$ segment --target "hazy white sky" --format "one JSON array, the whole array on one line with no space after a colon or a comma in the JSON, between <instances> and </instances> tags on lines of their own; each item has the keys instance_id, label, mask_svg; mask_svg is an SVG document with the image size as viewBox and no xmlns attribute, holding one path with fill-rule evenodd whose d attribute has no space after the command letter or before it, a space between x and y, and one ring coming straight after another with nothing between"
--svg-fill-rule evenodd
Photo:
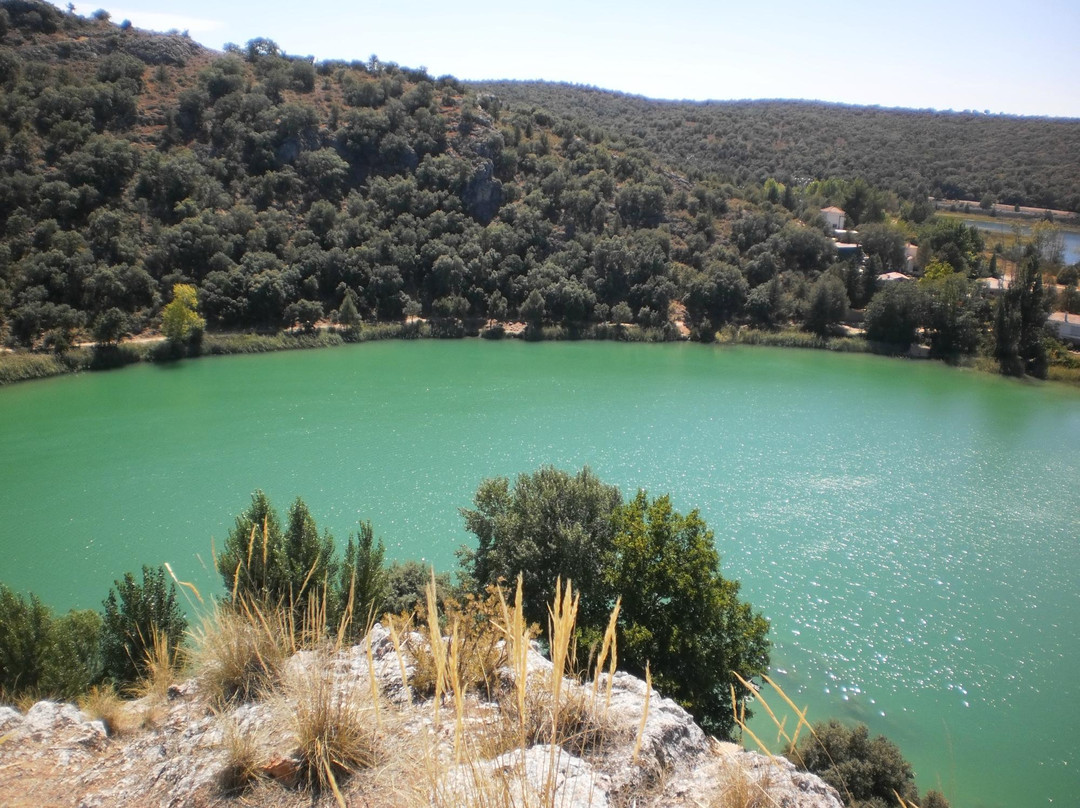
<instances>
[{"instance_id":1,"label":"hazy white sky","mask_svg":"<svg viewBox=\"0 0 1080 808\"><path fill-rule=\"evenodd\" d=\"M829 4L785 0L622 2L550 0L529 3L483 0L393 2L308 0L304 2L122 0L116 5L103 4L117 22L126 18L141 28L187 30L194 39L214 48L259 37L271 38L290 54L365 60L371 55L409 67L426 66L433 75L451 74L463 79L510 78L567 81L659 98L722 99L757 98L801 98L860 104L1080 117L1080 2L1076 0L888 0ZM76 12L87 15L100 6L76 4Z\"/></svg>"}]
</instances>

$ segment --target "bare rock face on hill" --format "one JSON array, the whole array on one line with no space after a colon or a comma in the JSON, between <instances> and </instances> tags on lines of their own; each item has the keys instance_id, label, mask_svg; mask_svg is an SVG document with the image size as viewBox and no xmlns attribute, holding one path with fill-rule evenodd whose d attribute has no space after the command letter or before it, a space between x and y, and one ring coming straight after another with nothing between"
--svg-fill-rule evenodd
<instances>
[{"instance_id":1,"label":"bare rock face on hill","mask_svg":"<svg viewBox=\"0 0 1080 808\"><path fill-rule=\"evenodd\" d=\"M24 715L10 708L0 708L0 804L14 808L29 806L99 806L338 805L332 788L305 785L308 763L298 746L298 720L315 696L331 712L362 704L374 754L369 767L337 772L341 800L348 805L482 805L570 807L772 805L788 808L842 808L835 790L783 760L747 752L707 737L682 707L647 690L645 682L623 673L597 683L562 680L565 704L585 704L602 730L587 744L518 738L506 701L444 699L438 711L407 684L416 669L415 658L397 652L388 632L376 624L370 636L371 649L363 644L334 653L301 652L286 662L278 691L255 701L213 708L206 683L197 677L169 689L167 697L148 697L128 705L127 728L108 736L102 722L85 717L73 705L39 702ZM528 660L528 684L550 682L551 664L533 649ZM240 756L253 761L250 780L236 777Z\"/></svg>"}]
</instances>

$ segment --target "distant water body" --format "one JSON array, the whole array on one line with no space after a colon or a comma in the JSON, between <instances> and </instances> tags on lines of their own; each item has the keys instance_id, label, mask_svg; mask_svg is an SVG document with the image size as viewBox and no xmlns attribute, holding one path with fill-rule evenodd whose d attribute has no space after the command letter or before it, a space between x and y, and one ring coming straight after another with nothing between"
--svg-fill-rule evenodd
<instances>
[{"instance_id":1,"label":"distant water body","mask_svg":"<svg viewBox=\"0 0 1080 808\"><path fill-rule=\"evenodd\" d=\"M1062 234L1064 249L1064 264L1070 265L1080 261L1080 233L1069 230L1063 230ZM995 234L1013 234L1013 223L1008 221L989 222L981 219L965 219L964 222L970 226ZM1030 235L1030 225L1021 223L1022 235L1026 237Z\"/></svg>"},{"instance_id":2,"label":"distant water body","mask_svg":"<svg viewBox=\"0 0 1080 808\"><path fill-rule=\"evenodd\" d=\"M921 788L940 787L959 808L1075 805L1080 789L1080 541L1080 392L1052 385L1028 384L921 363L815 352L683 345L421 341L217 359L39 381L0 389L0 579L22 591L33 590L56 608L99 607L111 581L127 570L167 561L206 595L221 591L210 558L254 489L263 488L282 511L299 495L342 544L359 519L370 519L394 558L422 558L449 570L457 547L470 541L458 512L484 477L529 471L546 462L571 470L586 464L628 494L642 486L654 494L670 492L680 511L699 508L716 535L725 573L742 580L742 593L771 619L776 677L813 718L860 720L895 740L915 766Z\"/></svg>"}]
</instances>

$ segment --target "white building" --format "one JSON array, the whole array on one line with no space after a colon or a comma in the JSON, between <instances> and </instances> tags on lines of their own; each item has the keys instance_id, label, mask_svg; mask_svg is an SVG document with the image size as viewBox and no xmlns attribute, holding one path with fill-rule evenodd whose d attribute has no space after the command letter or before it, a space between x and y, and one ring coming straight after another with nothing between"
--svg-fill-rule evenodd
<instances>
[{"instance_id":1,"label":"white building","mask_svg":"<svg viewBox=\"0 0 1080 808\"><path fill-rule=\"evenodd\" d=\"M846 216L846 212L836 206L831 206L820 210L830 228L835 231L840 230L845 230Z\"/></svg>"}]
</instances>

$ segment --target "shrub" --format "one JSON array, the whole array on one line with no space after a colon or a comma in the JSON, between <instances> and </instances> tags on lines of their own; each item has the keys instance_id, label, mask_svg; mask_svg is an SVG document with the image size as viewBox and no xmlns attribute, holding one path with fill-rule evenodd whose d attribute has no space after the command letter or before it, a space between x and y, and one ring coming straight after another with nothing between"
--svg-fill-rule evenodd
<instances>
[{"instance_id":1,"label":"shrub","mask_svg":"<svg viewBox=\"0 0 1080 808\"><path fill-rule=\"evenodd\" d=\"M104 676L119 685L131 685L150 671L149 661L154 657L155 635L159 635L170 649L180 649L188 624L176 600L176 588L170 580L167 585L164 568L142 567L142 584L137 583L132 572L125 573L123 579L114 581L114 587L105 600L101 640Z\"/></svg>"},{"instance_id":2,"label":"shrub","mask_svg":"<svg viewBox=\"0 0 1080 808\"><path fill-rule=\"evenodd\" d=\"M846 726L833 719L819 724L795 746L789 746L786 754L802 768L815 773L839 791L849 808L875 808L897 804L896 794L908 804L919 802L912 769L896 745L881 735L871 738L865 724ZM937 806L948 805L941 793L930 791L923 802Z\"/></svg>"},{"instance_id":3,"label":"shrub","mask_svg":"<svg viewBox=\"0 0 1080 808\"><path fill-rule=\"evenodd\" d=\"M229 533L222 553L217 560L217 567L233 599L246 598L255 600L266 606L286 606L296 616L305 616L310 607L324 600L334 570L332 538L328 532L320 536L315 521L303 500L298 498L289 510L285 530L263 491L255 491L248 509L236 517L235 527Z\"/></svg>"},{"instance_id":4,"label":"shrub","mask_svg":"<svg viewBox=\"0 0 1080 808\"><path fill-rule=\"evenodd\" d=\"M101 618L93 611L72 611L58 618L32 593L25 598L0 583L0 691L14 698L24 695L46 695L64 698L75 698L100 678L101 660L98 648Z\"/></svg>"},{"instance_id":5,"label":"shrub","mask_svg":"<svg viewBox=\"0 0 1080 808\"><path fill-rule=\"evenodd\" d=\"M395 615L404 614L412 614L425 604L425 590L431 575L431 568L417 561L410 560L402 563L393 562L387 570L386 596L383 602L381 612ZM451 590L450 573L440 573L435 575L437 601L440 608L448 597Z\"/></svg>"},{"instance_id":6,"label":"shrub","mask_svg":"<svg viewBox=\"0 0 1080 808\"><path fill-rule=\"evenodd\" d=\"M37 689L40 685L44 675L50 643L51 615L49 609L33 594L25 598L0 583L0 687L8 696Z\"/></svg>"}]
</instances>

